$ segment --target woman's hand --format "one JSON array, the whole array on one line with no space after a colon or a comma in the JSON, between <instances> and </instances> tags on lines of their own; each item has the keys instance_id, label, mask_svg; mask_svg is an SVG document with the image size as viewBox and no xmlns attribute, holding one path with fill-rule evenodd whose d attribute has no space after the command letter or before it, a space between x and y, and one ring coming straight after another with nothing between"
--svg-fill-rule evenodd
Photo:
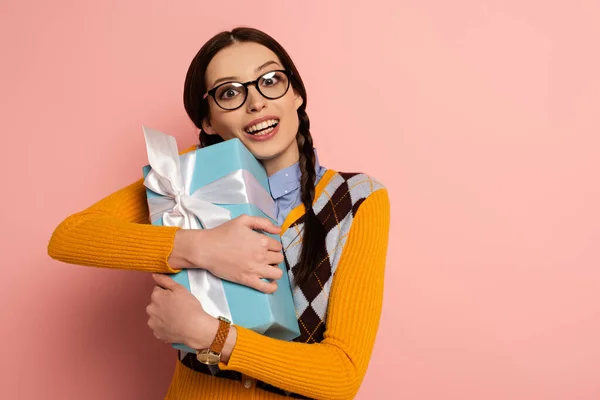
<instances>
[{"instance_id":1,"label":"woman's hand","mask_svg":"<svg viewBox=\"0 0 600 400\"><path fill-rule=\"evenodd\" d=\"M280 234L280 228L272 224L269 219L243 215L230 221L211 229L188 230L182 229L176 233L173 251L168 261L171 266L178 268L202 268L209 271L219 278L251 287L266 293L274 293L278 287L276 282L267 282L261 279L278 280L284 275L278 266L284 259L280 242L254 230L275 234Z\"/></svg>"},{"instance_id":2,"label":"woman's hand","mask_svg":"<svg viewBox=\"0 0 600 400\"><path fill-rule=\"evenodd\" d=\"M156 283L151 296L151 301L146 310L149 316L148 325L153 331L155 337L167 343L183 343L193 349L202 349L210 347L218 328L218 320L205 312L200 303L186 288L176 282L167 275L159 274L151 274Z\"/></svg>"}]
</instances>

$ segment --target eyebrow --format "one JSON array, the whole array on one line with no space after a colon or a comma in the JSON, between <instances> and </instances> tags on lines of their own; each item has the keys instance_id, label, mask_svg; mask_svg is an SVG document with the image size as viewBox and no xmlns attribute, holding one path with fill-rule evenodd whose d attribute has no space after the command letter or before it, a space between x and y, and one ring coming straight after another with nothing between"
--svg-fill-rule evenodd
<instances>
[{"instance_id":1,"label":"eyebrow","mask_svg":"<svg viewBox=\"0 0 600 400\"><path fill-rule=\"evenodd\" d=\"M233 76L229 76L227 77L223 77L218 79L214 81L212 86L210 87L214 88L218 84L224 82L231 81L235 81L239 79L238 77ZM256 69L255 71L258 72L269 66L274 64L280 66L280 64L275 61L271 60L266 62L257 68Z\"/></svg>"}]
</instances>

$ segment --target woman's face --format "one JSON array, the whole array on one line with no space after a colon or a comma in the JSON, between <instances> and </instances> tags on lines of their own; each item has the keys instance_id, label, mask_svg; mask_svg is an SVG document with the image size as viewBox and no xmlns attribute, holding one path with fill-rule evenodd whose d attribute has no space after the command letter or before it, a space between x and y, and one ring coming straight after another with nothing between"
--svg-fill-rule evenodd
<instances>
[{"instance_id":1,"label":"woman's face","mask_svg":"<svg viewBox=\"0 0 600 400\"><path fill-rule=\"evenodd\" d=\"M253 155L263 163L269 175L298 161L298 149L295 140L299 124L297 111L303 102L302 97L295 92L291 85L285 95L276 99L268 99L258 92L254 85L249 85L246 102L236 110L225 110L218 106L212 96L208 96L209 108L209 115L202 123L203 130L208 134L217 134L225 140L236 138L240 139ZM206 85L209 90L224 82L233 81L243 83L254 80L267 73L284 68L276 54L262 45L250 42L238 42L219 51L208 65L205 76ZM243 96L237 88L216 93L217 100L226 105L235 96ZM276 80L269 79L262 84L261 89L268 94L269 86L275 85Z\"/></svg>"}]
</instances>

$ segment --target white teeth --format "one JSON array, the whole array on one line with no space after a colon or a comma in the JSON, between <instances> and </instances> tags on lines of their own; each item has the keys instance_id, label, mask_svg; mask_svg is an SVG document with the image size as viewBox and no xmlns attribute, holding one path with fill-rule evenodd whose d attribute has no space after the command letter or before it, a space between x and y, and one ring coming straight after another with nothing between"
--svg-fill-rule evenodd
<instances>
[{"instance_id":1,"label":"white teeth","mask_svg":"<svg viewBox=\"0 0 600 400\"><path fill-rule=\"evenodd\" d=\"M275 119L271 119L271 120L264 121L258 124L251 126L250 128L246 129L246 132L251 133L256 131L261 130L274 125L279 121Z\"/></svg>"},{"instance_id":2,"label":"white teeth","mask_svg":"<svg viewBox=\"0 0 600 400\"><path fill-rule=\"evenodd\" d=\"M254 134L254 136L262 136L267 134L273 131L274 129L274 127L270 127L272 128L269 128L265 130L258 133Z\"/></svg>"}]
</instances>

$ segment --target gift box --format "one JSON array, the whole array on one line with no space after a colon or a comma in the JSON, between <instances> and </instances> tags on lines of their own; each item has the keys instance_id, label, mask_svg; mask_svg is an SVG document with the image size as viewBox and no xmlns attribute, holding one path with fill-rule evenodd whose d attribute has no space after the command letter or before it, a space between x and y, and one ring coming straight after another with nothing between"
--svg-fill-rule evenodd
<instances>
[{"instance_id":1,"label":"gift box","mask_svg":"<svg viewBox=\"0 0 600 400\"><path fill-rule=\"evenodd\" d=\"M175 138L147 127L143 127L150 164L143 167L144 182L150 213L151 223L155 225L176 226L187 229L210 229L244 214L267 218L275 224L275 204L270 193L267 174L263 167L238 138L179 155ZM204 269L184 269L170 277L193 293L208 314L214 317L224 316L235 324L270 337L288 341L298 337L300 333L287 271L285 263L278 265L284 275L278 282L278 288L275 293L267 294L246 286L220 279ZM188 352L195 352L183 344L173 344L175 348ZM278 240L280 236L263 233Z\"/></svg>"}]
</instances>

